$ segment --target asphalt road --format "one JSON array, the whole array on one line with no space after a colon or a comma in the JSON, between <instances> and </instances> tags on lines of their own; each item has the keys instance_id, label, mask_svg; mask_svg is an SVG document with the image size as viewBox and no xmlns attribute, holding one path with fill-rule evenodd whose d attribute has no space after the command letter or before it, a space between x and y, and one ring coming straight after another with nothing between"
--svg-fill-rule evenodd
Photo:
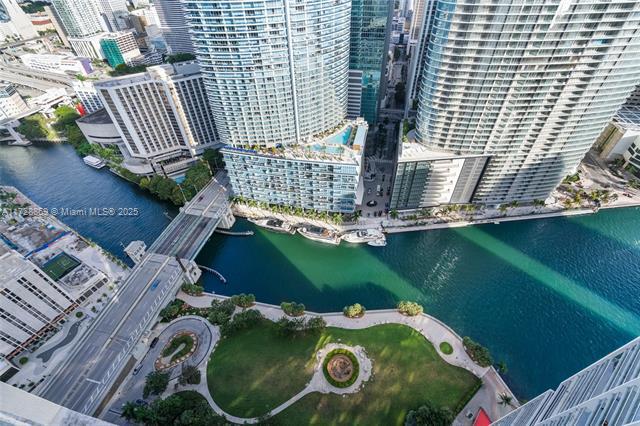
<instances>
[{"instance_id":1,"label":"asphalt road","mask_svg":"<svg viewBox=\"0 0 640 426\"><path fill-rule=\"evenodd\" d=\"M180 213L149 249L147 254L140 263L136 265L111 302L97 317L76 344L76 348L40 388L38 394L49 400L79 412L92 415L130 358L130 352L144 332L150 328L159 312L175 295L183 280L182 269L175 256L185 259L193 259L215 229L219 220L210 208L226 201L226 191L215 182L203 190L205 197L200 201L196 195L195 205L211 195L201 213L208 217Z\"/></svg>"}]
</instances>

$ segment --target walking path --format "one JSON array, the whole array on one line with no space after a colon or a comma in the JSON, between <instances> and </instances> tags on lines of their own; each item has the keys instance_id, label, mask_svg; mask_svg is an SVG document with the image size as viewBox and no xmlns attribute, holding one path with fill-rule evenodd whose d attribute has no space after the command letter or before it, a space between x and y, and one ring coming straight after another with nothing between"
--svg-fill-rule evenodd
<instances>
[{"instance_id":1,"label":"walking path","mask_svg":"<svg viewBox=\"0 0 640 426\"><path fill-rule=\"evenodd\" d=\"M433 344L438 354L448 363L468 370L482 380L483 385L457 418L455 424L471 424L471 420L464 417L466 413L471 412L475 415L481 406L492 419L496 420L514 409L519 403L511 391L493 367L481 367L471 360L464 349L461 337L445 324L430 315L424 314L412 317L403 315L394 309L367 311L362 318L347 318L340 312L322 314L306 311L305 317L321 316L329 326L347 329L362 329L383 324L401 324L409 326L420 333ZM211 305L212 300L225 300L227 296L204 293L200 296L192 296L180 291L176 297L192 306L204 308ZM236 423L256 423L258 418L238 418L223 411L213 400L208 390L205 379L200 385L192 387L205 396L217 413ZM316 373L306 388L270 412L271 416L279 413L309 393L316 391L326 393L319 389L314 381ZM278 306L257 302L252 308L261 312L264 317L276 322L285 315ZM514 407L502 406L497 403L499 394L506 394L510 396ZM449 355L442 353L439 347L440 343L447 341L453 348L453 352ZM206 378L206 366L202 371ZM320 378L325 382L320 370ZM216 335L216 344L220 335Z\"/></svg>"}]
</instances>

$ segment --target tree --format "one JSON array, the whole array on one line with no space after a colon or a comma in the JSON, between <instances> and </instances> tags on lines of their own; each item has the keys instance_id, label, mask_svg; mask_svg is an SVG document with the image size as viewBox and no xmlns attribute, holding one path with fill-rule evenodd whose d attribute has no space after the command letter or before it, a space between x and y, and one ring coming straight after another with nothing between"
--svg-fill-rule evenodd
<instances>
[{"instance_id":1,"label":"tree","mask_svg":"<svg viewBox=\"0 0 640 426\"><path fill-rule=\"evenodd\" d=\"M209 165L212 171L216 171L224 167L223 157L219 150L205 149L203 153L202 157Z\"/></svg>"},{"instance_id":2,"label":"tree","mask_svg":"<svg viewBox=\"0 0 640 426\"><path fill-rule=\"evenodd\" d=\"M194 55L190 53L178 53L171 55L167 56L166 61L167 63L172 64L179 62L187 61L196 59L195 55Z\"/></svg>"},{"instance_id":3,"label":"tree","mask_svg":"<svg viewBox=\"0 0 640 426\"><path fill-rule=\"evenodd\" d=\"M153 371L147 375L143 392L144 399L151 395L158 395L165 391L169 383L170 378L170 374L168 373L157 371Z\"/></svg>"},{"instance_id":4,"label":"tree","mask_svg":"<svg viewBox=\"0 0 640 426\"><path fill-rule=\"evenodd\" d=\"M405 99L405 84L402 82L398 82L395 87L395 91L394 98L396 103L399 104L403 104Z\"/></svg>"},{"instance_id":5,"label":"tree","mask_svg":"<svg viewBox=\"0 0 640 426\"><path fill-rule=\"evenodd\" d=\"M355 318L360 317L364 315L366 310L365 307L358 303L355 304L347 306L343 309L343 314L347 317L351 318Z\"/></svg>"},{"instance_id":6,"label":"tree","mask_svg":"<svg viewBox=\"0 0 640 426\"><path fill-rule=\"evenodd\" d=\"M255 303L255 296L252 294L248 294L240 293L242 294L232 296L231 299L235 305L236 305L243 308L247 308L251 306Z\"/></svg>"},{"instance_id":7,"label":"tree","mask_svg":"<svg viewBox=\"0 0 640 426\"><path fill-rule=\"evenodd\" d=\"M315 332L319 332L323 331L326 327L327 326L326 322L323 318L318 316L319 317L313 317L308 319L306 324L306 328L308 331Z\"/></svg>"},{"instance_id":8,"label":"tree","mask_svg":"<svg viewBox=\"0 0 640 426\"><path fill-rule=\"evenodd\" d=\"M435 408L431 403L427 403L414 410L409 411L405 419L405 426L448 426L453 422L454 418L453 414L448 408Z\"/></svg>"},{"instance_id":9,"label":"tree","mask_svg":"<svg viewBox=\"0 0 640 426\"><path fill-rule=\"evenodd\" d=\"M136 420L136 413L138 406L138 404L136 404L130 401L128 401L122 406L122 410L121 417L122 417L127 420L131 421Z\"/></svg>"},{"instance_id":10,"label":"tree","mask_svg":"<svg viewBox=\"0 0 640 426\"><path fill-rule=\"evenodd\" d=\"M396 209L392 209L390 212L390 217L393 219L398 219L399 215L398 211Z\"/></svg>"},{"instance_id":11,"label":"tree","mask_svg":"<svg viewBox=\"0 0 640 426\"><path fill-rule=\"evenodd\" d=\"M493 360L490 353L488 349L477 343L467 336L463 337L463 345L465 350L471 359L475 362L482 367L488 367L493 364Z\"/></svg>"},{"instance_id":12,"label":"tree","mask_svg":"<svg viewBox=\"0 0 640 426\"><path fill-rule=\"evenodd\" d=\"M189 384L199 384L201 380L201 372L196 366L192 365L183 365L181 373L178 380L179 384L183 386Z\"/></svg>"},{"instance_id":13,"label":"tree","mask_svg":"<svg viewBox=\"0 0 640 426\"><path fill-rule=\"evenodd\" d=\"M498 400L498 404L506 406L513 406L513 398L507 394L505 393L500 393L498 396L499 402Z\"/></svg>"},{"instance_id":14,"label":"tree","mask_svg":"<svg viewBox=\"0 0 640 426\"><path fill-rule=\"evenodd\" d=\"M208 320L213 324L221 326L229 322L236 308L236 306L231 299L226 299L222 301L216 300L214 299L211 304L211 307L209 313Z\"/></svg>"},{"instance_id":15,"label":"tree","mask_svg":"<svg viewBox=\"0 0 640 426\"><path fill-rule=\"evenodd\" d=\"M508 369L505 361L500 361L497 365L497 370L501 373L507 373Z\"/></svg>"},{"instance_id":16,"label":"tree","mask_svg":"<svg viewBox=\"0 0 640 426\"><path fill-rule=\"evenodd\" d=\"M404 301L400 301L397 306L398 311L403 314L409 316L415 316L423 313L423 307L416 302Z\"/></svg>"}]
</instances>

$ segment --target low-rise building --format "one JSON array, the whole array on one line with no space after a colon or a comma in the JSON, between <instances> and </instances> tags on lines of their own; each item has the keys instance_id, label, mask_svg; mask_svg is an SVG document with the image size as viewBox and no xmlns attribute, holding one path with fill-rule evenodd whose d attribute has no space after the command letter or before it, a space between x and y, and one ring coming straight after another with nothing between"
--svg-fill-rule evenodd
<instances>
[{"instance_id":1,"label":"low-rise building","mask_svg":"<svg viewBox=\"0 0 640 426\"><path fill-rule=\"evenodd\" d=\"M89 143L96 144L102 147L116 146L122 151L127 152L126 148L121 146L124 142L117 128L111 119L106 109L102 108L76 120L76 123Z\"/></svg>"},{"instance_id":2,"label":"low-rise building","mask_svg":"<svg viewBox=\"0 0 640 426\"><path fill-rule=\"evenodd\" d=\"M363 157L368 126L362 118L349 122L331 136L321 137L304 144L282 147L261 148L253 147L224 147L222 151L234 195L274 205L283 205L311 210L341 213L353 213L362 200L363 192L362 174L363 170Z\"/></svg>"},{"instance_id":3,"label":"low-rise building","mask_svg":"<svg viewBox=\"0 0 640 426\"><path fill-rule=\"evenodd\" d=\"M68 42L77 56L101 60L105 58L100 42L104 33L99 33L93 35L82 37L68 37Z\"/></svg>"},{"instance_id":4,"label":"low-rise building","mask_svg":"<svg viewBox=\"0 0 640 426\"><path fill-rule=\"evenodd\" d=\"M121 64L131 64L133 59L142 56L134 35L132 31L121 31L119 32L107 33L102 35L100 41L100 45L105 58L111 67L115 67Z\"/></svg>"},{"instance_id":5,"label":"low-rise building","mask_svg":"<svg viewBox=\"0 0 640 426\"><path fill-rule=\"evenodd\" d=\"M449 204L464 204L470 202L489 157L485 155L456 156L445 153L432 151L424 146L413 141L411 131L406 142L399 142L397 163L390 204L390 209L401 210L412 210Z\"/></svg>"},{"instance_id":6,"label":"low-rise building","mask_svg":"<svg viewBox=\"0 0 640 426\"><path fill-rule=\"evenodd\" d=\"M623 161L622 166L640 178L640 105L637 99L639 95L635 94L616 115L603 131L596 142L595 146L600 153L599 155L607 161Z\"/></svg>"},{"instance_id":7,"label":"low-rise building","mask_svg":"<svg viewBox=\"0 0 640 426\"><path fill-rule=\"evenodd\" d=\"M49 277L39 268L14 250L8 249L0 242L0 355L9 359L24 350L35 340L51 329L72 310L77 306L75 300L60 286Z\"/></svg>"},{"instance_id":8,"label":"low-rise building","mask_svg":"<svg viewBox=\"0 0 640 426\"><path fill-rule=\"evenodd\" d=\"M97 82L95 86L102 102L123 143L118 145L125 159L122 165L134 173L142 175L155 173L175 177L182 175L196 160L196 156L200 154L207 148L217 146L218 138L199 66L194 60L180 63L161 65L147 68L146 72ZM81 128L87 137L92 136L81 121Z\"/></svg>"},{"instance_id":9,"label":"low-rise building","mask_svg":"<svg viewBox=\"0 0 640 426\"><path fill-rule=\"evenodd\" d=\"M60 74L69 74L86 76L92 72L91 61L87 58L75 57L70 55L54 54L29 54L23 54L20 58L24 65L32 69L46 72L50 72Z\"/></svg>"},{"instance_id":10,"label":"low-rise building","mask_svg":"<svg viewBox=\"0 0 640 426\"><path fill-rule=\"evenodd\" d=\"M76 94L78 100L87 114L90 114L104 108L96 89L91 81L84 81L76 80L72 82L72 87Z\"/></svg>"},{"instance_id":11,"label":"low-rise building","mask_svg":"<svg viewBox=\"0 0 640 426\"><path fill-rule=\"evenodd\" d=\"M17 116L28 111L29 107L18 92L13 84L9 83L0 82L0 120L9 119Z\"/></svg>"}]
</instances>

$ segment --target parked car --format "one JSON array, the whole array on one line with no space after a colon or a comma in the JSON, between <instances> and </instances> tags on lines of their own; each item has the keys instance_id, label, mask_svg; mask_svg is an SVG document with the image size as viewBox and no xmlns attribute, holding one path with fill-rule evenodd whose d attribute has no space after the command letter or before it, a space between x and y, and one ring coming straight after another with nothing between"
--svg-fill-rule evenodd
<instances>
[{"instance_id":1,"label":"parked car","mask_svg":"<svg viewBox=\"0 0 640 426\"><path fill-rule=\"evenodd\" d=\"M157 344L159 340L159 337L155 337L151 342L150 344L150 348L154 348Z\"/></svg>"}]
</instances>

